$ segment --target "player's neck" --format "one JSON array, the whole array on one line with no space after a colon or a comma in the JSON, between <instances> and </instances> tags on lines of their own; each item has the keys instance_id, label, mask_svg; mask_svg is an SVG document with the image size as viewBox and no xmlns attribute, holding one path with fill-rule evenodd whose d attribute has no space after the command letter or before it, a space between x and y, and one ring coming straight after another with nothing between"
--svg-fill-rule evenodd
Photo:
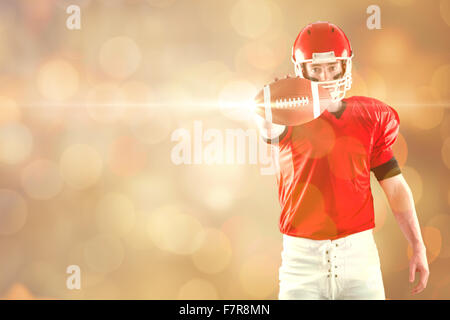
<instances>
[{"instance_id":1,"label":"player's neck","mask_svg":"<svg viewBox=\"0 0 450 320\"><path fill-rule=\"evenodd\" d=\"M344 106L342 102L343 101L337 101L335 102L331 102L328 106L327 110L330 112L335 113L340 112L343 107Z\"/></svg>"}]
</instances>

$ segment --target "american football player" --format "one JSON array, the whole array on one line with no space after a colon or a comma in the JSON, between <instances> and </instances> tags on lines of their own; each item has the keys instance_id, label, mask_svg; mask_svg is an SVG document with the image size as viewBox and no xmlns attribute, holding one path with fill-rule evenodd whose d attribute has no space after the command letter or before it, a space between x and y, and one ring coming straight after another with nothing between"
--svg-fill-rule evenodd
<instances>
[{"instance_id":1,"label":"american football player","mask_svg":"<svg viewBox=\"0 0 450 320\"><path fill-rule=\"evenodd\" d=\"M413 250L409 265L409 281L413 283L416 271L420 273L420 280L412 290L413 295L425 290L429 274L426 251L415 209L412 193L399 168L392 147L397 138L400 121L398 114L391 106L373 98L360 96L344 97L351 86L353 50L344 32L334 24L326 22L317 22L308 25L299 32L292 48L292 58L296 76L318 82L320 86L328 89L332 97L332 102L320 116L312 121L298 126L286 126L269 123L259 116L255 115L262 139L278 148L279 168L277 175L279 201L281 206L279 228L283 236L282 264L279 270L280 289L278 299L385 299L385 294L378 251L373 235L375 225L373 200L370 184L370 175L372 171L386 195L393 213L403 233Z\"/></svg>"}]
</instances>

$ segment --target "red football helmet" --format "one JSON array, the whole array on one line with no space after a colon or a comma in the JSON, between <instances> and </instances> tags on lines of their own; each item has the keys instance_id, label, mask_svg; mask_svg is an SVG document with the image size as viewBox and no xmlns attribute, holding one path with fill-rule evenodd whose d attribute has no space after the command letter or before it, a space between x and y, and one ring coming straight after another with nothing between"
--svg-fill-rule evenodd
<instances>
[{"instance_id":1,"label":"red football helmet","mask_svg":"<svg viewBox=\"0 0 450 320\"><path fill-rule=\"evenodd\" d=\"M320 22L320 21L308 25L300 31L296 39L292 48L292 62L294 63L296 76L303 78L307 78L305 75L305 62L322 63L327 63L341 61L343 69L342 75L339 79L319 82L321 86L327 89L331 89L330 91L333 101L338 101L344 98L346 91L350 89L352 80L351 73L351 61L353 54L350 43L343 31L335 25L327 22Z\"/></svg>"}]
</instances>

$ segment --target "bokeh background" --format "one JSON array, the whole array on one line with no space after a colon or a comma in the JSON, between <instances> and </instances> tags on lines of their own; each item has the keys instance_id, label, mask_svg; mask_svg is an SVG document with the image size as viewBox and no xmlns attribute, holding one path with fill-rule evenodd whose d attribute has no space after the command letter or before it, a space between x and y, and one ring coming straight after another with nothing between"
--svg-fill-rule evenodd
<instances>
[{"instance_id":1,"label":"bokeh background","mask_svg":"<svg viewBox=\"0 0 450 320\"><path fill-rule=\"evenodd\" d=\"M376 215L375 239L379 249L387 299L450 299L450 162L449 61L450 1L391 0L378 2L381 12L381 30L369 30L366 25L368 7L373 1L184 0L0 0L0 298L13 299L276 299L278 291L278 269L281 262L282 236L278 229L279 207L275 175L261 175L261 163L225 163L175 164L171 157L175 144L171 134L182 127L194 137L194 122L225 135L225 129L247 129L251 124L233 110L219 107L222 102L245 101L273 78L295 73L290 59L291 47L300 28L314 21L329 21L340 26L350 39L355 54L352 95L368 95L388 103L398 111L401 119L400 133L394 152L412 190L429 260L431 273L427 289L417 296L411 296L408 278L408 261L411 251L392 214L384 194L372 175ZM81 30L68 30L66 8L72 4L81 6ZM69 290L66 286L68 265L78 265L81 269L81 290Z\"/></svg>"}]
</instances>

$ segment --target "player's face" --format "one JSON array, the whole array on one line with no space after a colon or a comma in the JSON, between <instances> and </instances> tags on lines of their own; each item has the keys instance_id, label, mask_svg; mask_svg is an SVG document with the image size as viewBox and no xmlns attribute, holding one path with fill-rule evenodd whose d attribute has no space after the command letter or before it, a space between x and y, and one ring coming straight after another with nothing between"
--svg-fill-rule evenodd
<instances>
[{"instance_id":1,"label":"player's face","mask_svg":"<svg viewBox=\"0 0 450 320\"><path fill-rule=\"evenodd\" d=\"M342 65L340 61L336 61L338 62L330 63L314 64L311 62L305 63L305 67L308 78L313 81L327 81L334 80L338 79L342 77L343 71Z\"/></svg>"}]
</instances>

